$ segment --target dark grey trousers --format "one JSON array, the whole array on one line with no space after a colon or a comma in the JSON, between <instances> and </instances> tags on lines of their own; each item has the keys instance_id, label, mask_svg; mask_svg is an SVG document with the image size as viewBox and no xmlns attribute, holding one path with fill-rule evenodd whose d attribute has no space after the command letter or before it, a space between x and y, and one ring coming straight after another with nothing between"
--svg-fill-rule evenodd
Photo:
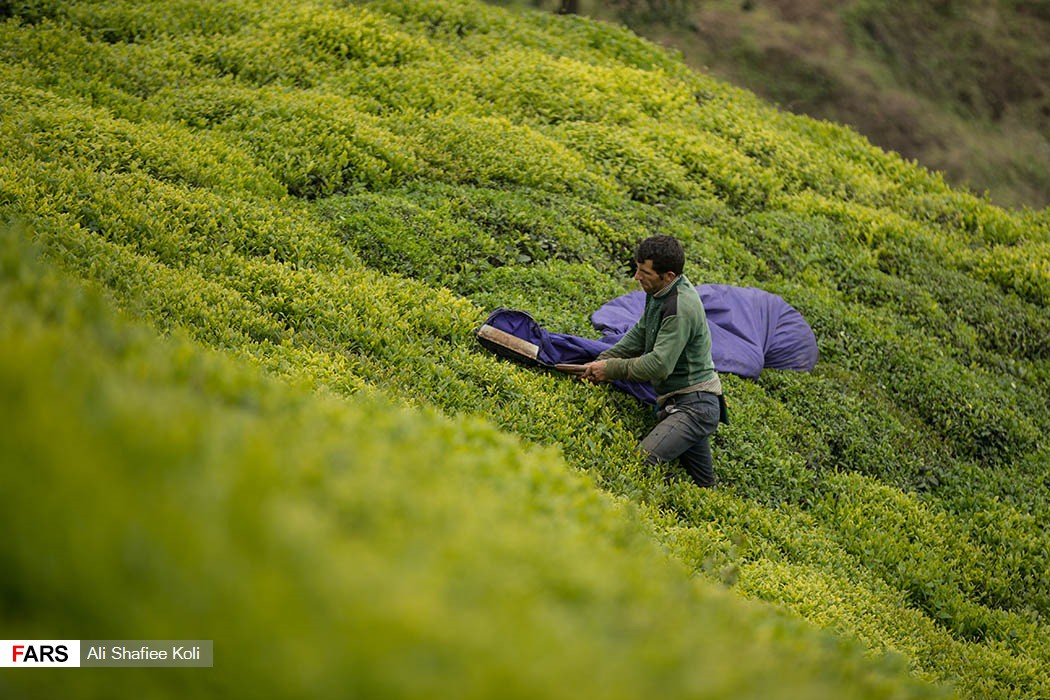
<instances>
[{"instance_id":1,"label":"dark grey trousers","mask_svg":"<svg viewBox=\"0 0 1050 700\"><path fill-rule=\"evenodd\" d=\"M720 406L718 395L702 392L695 392L669 398L657 414L657 425L639 444L650 465L677 459L696 484L702 487L710 487L716 484L713 467L709 439L717 430L720 416Z\"/></svg>"}]
</instances>

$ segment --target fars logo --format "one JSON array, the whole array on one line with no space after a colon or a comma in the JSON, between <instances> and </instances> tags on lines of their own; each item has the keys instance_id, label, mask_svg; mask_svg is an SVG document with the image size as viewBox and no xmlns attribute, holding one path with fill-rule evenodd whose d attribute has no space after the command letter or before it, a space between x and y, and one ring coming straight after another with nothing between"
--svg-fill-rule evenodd
<instances>
[{"instance_id":1,"label":"fars logo","mask_svg":"<svg viewBox=\"0 0 1050 700\"><path fill-rule=\"evenodd\" d=\"M0 644L0 667L16 668L37 667L80 667L80 640L3 640Z\"/></svg>"}]
</instances>

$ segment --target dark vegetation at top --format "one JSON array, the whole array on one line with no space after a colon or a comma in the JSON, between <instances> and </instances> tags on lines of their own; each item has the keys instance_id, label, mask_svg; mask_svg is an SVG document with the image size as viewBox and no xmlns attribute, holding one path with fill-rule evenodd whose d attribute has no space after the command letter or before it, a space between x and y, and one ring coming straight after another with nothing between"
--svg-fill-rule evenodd
<instances>
[{"instance_id":1,"label":"dark vegetation at top","mask_svg":"<svg viewBox=\"0 0 1050 700\"><path fill-rule=\"evenodd\" d=\"M1050 205L1050 59L1050 11L1045 3L992 0L889 1L879 0L583 0L577 11L614 22L624 22L641 35L678 49L689 64L747 88L793 112L850 125L877 144L944 173L951 183L985 193L1002 206L1043 208ZM556 0L500 3L560 8Z\"/></svg>"}]
</instances>

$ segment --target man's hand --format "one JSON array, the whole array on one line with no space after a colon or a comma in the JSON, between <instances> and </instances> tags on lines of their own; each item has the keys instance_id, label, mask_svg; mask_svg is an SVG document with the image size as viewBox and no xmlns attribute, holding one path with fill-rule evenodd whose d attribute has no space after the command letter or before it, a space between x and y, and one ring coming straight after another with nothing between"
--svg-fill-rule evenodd
<instances>
[{"instance_id":1,"label":"man's hand","mask_svg":"<svg viewBox=\"0 0 1050 700\"><path fill-rule=\"evenodd\" d=\"M585 365L585 369L581 378L595 383L599 383L609 381L606 372L606 360L598 360Z\"/></svg>"}]
</instances>

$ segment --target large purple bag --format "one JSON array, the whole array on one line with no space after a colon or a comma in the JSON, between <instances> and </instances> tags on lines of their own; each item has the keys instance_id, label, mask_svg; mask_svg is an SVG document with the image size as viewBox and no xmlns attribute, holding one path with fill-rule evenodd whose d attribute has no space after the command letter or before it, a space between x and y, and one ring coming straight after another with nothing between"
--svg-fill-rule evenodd
<instances>
[{"instance_id":1,"label":"large purple bag","mask_svg":"<svg viewBox=\"0 0 1050 700\"><path fill-rule=\"evenodd\" d=\"M704 306L712 338L712 357L717 371L756 379L764 368L811 371L817 362L818 352L814 333L800 313L780 297L757 288L710 284L695 286ZM497 308L478 332L478 339L486 347L502 355L525 363L551 367L561 363L587 363L618 339L641 318L646 294L639 291L621 296L606 303L591 315L592 325L603 334L601 341L551 332L542 328L526 312ZM649 383L614 382L614 385L648 403L655 403L655 393Z\"/></svg>"}]
</instances>

